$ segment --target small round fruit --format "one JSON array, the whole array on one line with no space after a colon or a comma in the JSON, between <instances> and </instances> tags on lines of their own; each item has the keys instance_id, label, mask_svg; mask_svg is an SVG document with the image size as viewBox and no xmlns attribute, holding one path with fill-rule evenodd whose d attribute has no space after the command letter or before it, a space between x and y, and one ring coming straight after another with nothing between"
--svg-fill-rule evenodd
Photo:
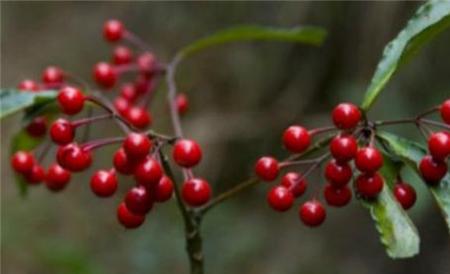
<instances>
[{"instance_id":1,"label":"small round fruit","mask_svg":"<svg viewBox=\"0 0 450 274\"><path fill-rule=\"evenodd\" d=\"M45 179L45 183L48 189L55 192L64 189L69 182L71 178L71 173L59 165L55 163L50 166L47 172Z\"/></svg>"},{"instance_id":2,"label":"small round fruit","mask_svg":"<svg viewBox=\"0 0 450 274\"><path fill-rule=\"evenodd\" d=\"M42 182L45 178L45 171L41 165L35 164L32 168L30 172L25 174L25 180L30 184L37 184Z\"/></svg>"},{"instance_id":3,"label":"small round fruit","mask_svg":"<svg viewBox=\"0 0 450 274\"><path fill-rule=\"evenodd\" d=\"M173 148L172 153L173 158L176 163L180 166L188 168L195 166L201 161L202 157L202 151L198 143L193 140L187 139L181 139L176 142Z\"/></svg>"},{"instance_id":4,"label":"small round fruit","mask_svg":"<svg viewBox=\"0 0 450 274\"><path fill-rule=\"evenodd\" d=\"M147 76L151 76L155 71L157 63L155 57L152 53L146 52L137 57L137 64L142 74Z\"/></svg>"},{"instance_id":5,"label":"small round fruit","mask_svg":"<svg viewBox=\"0 0 450 274\"><path fill-rule=\"evenodd\" d=\"M142 159L148 155L152 146L152 143L150 139L144 134L132 132L128 134L122 145L125 152L129 157L131 159L137 160L138 159Z\"/></svg>"},{"instance_id":6,"label":"small round fruit","mask_svg":"<svg viewBox=\"0 0 450 274\"><path fill-rule=\"evenodd\" d=\"M287 188L283 186L275 186L268 192L267 196L267 200L269 204L274 210L282 212L289 210L292 206L294 201L294 196L291 191Z\"/></svg>"},{"instance_id":7,"label":"small round fruit","mask_svg":"<svg viewBox=\"0 0 450 274\"><path fill-rule=\"evenodd\" d=\"M115 169L120 173L125 175L129 175L133 173L136 163L135 161L131 161L128 156L125 152L123 148L119 148L115 153L113 157L113 164Z\"/></svg>"},{"instance_id":8,"label":"small round fruit","mask_svg":"<svg viewBox=\"0 0 450 274\"><path fill-rule=\"evenodd\" d=\"M322 224L326 217L326 212L324 207L319 201L315 200L310 200L301 205L299 209L299 216L302 222L306 225L312 227L316 227Z\"/></svg>"},{"instance_id":9,"label":"small round fruit","mask_svg":"<svg viewBox=\"0 0 450 274\"><path fill-rule=\"evenodd\" d=\"M11 159L11 165L16 172L23 174L29 173L32 169L34 165L35 161L34 157L30 152L22 151L18 151L16 152L15 152Z\"/></svg>"},{"instance_id":10,"label":"small round fruit","mask_svg":"<svg viewBox=\"0 0 450 274\"><path fill-rule=\"evenodd\" d=\"M427 156L423 157L419 164L419 169L423 178L427 184L432 185L437 185L446 174L448 169L446 163L441 161L437 161L433 159L431 155L425 155Z\"/></svg>"},{"instance_id":11,"label":"small round fruit","mask_svg":"<svg viewBox=\"0 0 450 274\"><path fill-rule=\"evenodd\" d=\"M291 152L296 153L300 153L306 150L309 146L311 142L311 138L309 133L308 130L302 127L297 125L293 125L286 129L283 134L282 140L285 147L285 148Z\"/></svg>"},{"instance_id":12,"label":"small round fruit","mask_svg":"<svg viewBox=\"0 0 450 274\"><path fill-rule=\"evenodd\" d=\"M116 71L114 67L112 65L105 62L98 62L94 67L93 72L94 80L101 86L108 89L113 87L117 81L118 76Z\"/></svg>"},{"instance_id":13,"label":"small round fruit","mask_svg":"<svg viewBox=\"0 0 450 274\"><path fill-rule=\"evenodd\" d=\"M34 92L39 91L39 87L37 83L35 81L28 79L24 79L26 80L21 81L18 86L18 89L22 91L27 91Z\"/></svg>"},{"instance_id":14,"label":"small round fruit","mask_svg":"<svg viewBox=\"0 0 450 274\"><path fill-rule=\"evenodd\" d=\"M200 206L206 204L210 200L211 194L211 189L209 184L206 180L199 178L193 178L183 183L182 189L182 197L185 202L189 205L195 207Z\"/></svg>"},{"instance_id":15,"label":"small round fruit","mask_svg":"<svg viewBox=\"0 0 450 274\"><path fill-rule=\"evenodd\" d=\"M90 181L90 186L93 193L99 197L110 197L116 192L118 184L117 181L117 177L114 169L113 169L109 171L105 170L99 170L95 172Z\"/></svg>"},{"instance_id":16,"label":"small round fruit","mask_svg":"<svg viewBox=\"0 0 450 274\"><path fill-rule=\"evenodd\" d=\"M381 175L377 173L373 173L375 174L362 174L357 177L355 184L356 191L364 198L369 199L377 197L377 196L382 190L384 185L384 181Z\"/></svg>"},{"instance_id":17,"label":"small round fruit","mask_svg":"<svg viewBox=\"0 0 450 274\"><path fill-rule=\"evenodd\" d=\"M302 195L305 191L307 187L307 182L303 177L302 175L296 172L289 172L282 177L281 181L281 185L289 189L295 197L298 197Z\"/></svg>"},{"instance_id":18,"label":"small round fruit","mask_svg":"<svg viewBox=\"0 0 450 274\"><path fill-rule=\"evenodd\" d=\"M73 140L75 136L75 130L71 122L70 122L65 119L61 118L57 120L51 125L50 132L50 136L53 142L60 145L65 145L73 141Z\"/></svg>"},{"instance_id":19,"label":"small round fruit","mask_svg":"<svg viewBox=\"0 0 450 274\"><path fill-rule=\"evenodd\" d=\"M82 92L78 89L74 87L70 86L66 86L62 88L61 88L58 94L57 99L60 108L61 108L62 112L68 115L73 115L78 113L82 110L84 105L85 97Z\"/></svg>"},{"instance_id":20,"label":"small round fruit","mask_svg":"<svg viewBox=\"0 0 450 274\"><path fill-rule=\"evenodd\" d=\"M355 164L358 170L364 173L373 173L377 171L382 167L383 163L383 157L381 153L376 148L372 147L365 147L360 149L359 149L356 155L355 160Z\"/></svg>"},{"instance_id":21,"label":"small round fruit","mask_svg":"<svg viewBox=\"0 0 450 274\"><path fill-rule=\"evenodd\" d=\"M74 172L78 172L87 169L91 165L92 161L92 156L90 151L84 149L75 143L69 143L69 144L59 147L57 151L57 161L59 165L68 170Z\"/></svg>"},{"instance_id":22,"label":"small round fruit","mask_svg":"<svg viewBox=\"0 0 450 274\"><path fill-rule=\"evenodd\" d=\"M145 215L141 215L135 214L129 210L124 202L122 202L117 209L117 218L121 225L122 224L125 228L129 229L133 229L138 227L142 225L145 220Z\"/></svg>"},{"instance_id":23,"label":"small round fruit","mask_svg":"<svg viewBox=\"0 0 450 274\"><path fill-rule=\"evenodd\" d=\"M130 103L134 102L138 97L139 95L136 90L135 86L131 83L126 83L121 86L120 93L121 97L125 99Z\"/></svg>"},{"instance_id":24,"label":"small round fruit","mask_svg":"<svg viewBox=\"0 0 450 274\"><path fill-rule=\"evenodd\" d=\"M398 183L394 186L394 188L393 193L397 200L402 206L405 210L407 210L412 207L415 203L416 199L416 192L414 188L410 185L406 183L402 182Z\"/></svg>"},{"instance_id":25,"label":"small round fruit","mask_svg":"<svg viewBox=\"0 0 450 274\"><path fill-rule=\"evenodd\" d=\"M116 65L120 65L129 64L132 60L133 56L132 52L128 47L122 46L118 46L114 49L113 56L113 63Z\"/></svg>"},{"instance_id":26,"label":"small round fruit","mask_svg":"<svg viewBox=\"0 0 450 274\"><path fill-rule=\"evenodd\" d=\"M361 119L361 113L358 107L353 104L349 103L341 103L335 107L332 113L332 119L335 126L340 129L352 129L356 127Z\"/></svg>"},{"instance_id":27,"label":"small round fruit","mask_svg":"<svg viewBox=\"0 0 450 274\"><path fill-rule=\"evenodd\" d=\"M64 82L64 78L65 76L63 71L59 67L53 66L48 66L44 71L42 75L42 80L45 84L53 86L56 85L60 84Z\"/></svg>"},{"instance_id":28,"label":"small round fruit","mask_svg":"<svg viewBox=\"0 0 450 274\"><path fill-rule=\"evenodd\" d=\"M349 187L345 186L338 188L330 184L326 184L324 188L324 197L328 205L336 207L342 207L348 204L350 201L352 197L352 193Z\"/></svg>"},{"instance_id":29,"label":"small round fruit","mask_svg":"<svg viewBox=\"0 0 450 274\"><path fill-rule=\"evenodd\" d=\"M325 176L329 183L338 188L341 187L345 186L351 179L353 174L350 165L346 163L339 163L335 160L332 160L326 165L325 170Z\"/></svg>"},{"instance_id":30,"label":"small round fruit","mask_svg":"<svg viewBox=\"0 0 450 274\"><path fill-rule=\"evenodd\" d=\"M113 104L116 111L123 116L125 116L128 111L130 110L131 106L130 102L126 99L122 97L118 97L114 100Z\"/></svg>"},{"instance_id":31,"label":"small round fruit","mask_svg":"<svg viewBox=\"0 0 450 274\"><path fill-rule=\"evenodd\" d=\"M33 120L27 125L26 130L29 135L35 138L40 138L44 136L47 130L47 120L45 116L40 116L33 118Z\"/></svg>"},{"instance_id":32,"label":"small round fruit","mask_svg":"<svg viewBox=\"0 0 450 274\"><path fill-rule=\"evenodd\" d=\"M255 167L255 172L258 177L262 180L267 181L272 181L276 179L279 173L279 166L278 161L274 158L269 156L265 156L263 157L262 157L256 162Z\"/></svg>"},{"instance_id":33,"label":"small round fruit","mask_svg":"<svg viewBox=\"0 0 450 274\"><path fill-rule=\"evenodd\" d=\"M120 20L110 19L104 23L103 30L103 35L106 40L111 42L115 42L122 39L123 36L125 32L125 29L123 24Z\"/></svg>"},{"instance_id":34,"label":"small round fruit","mask_svg":"<svg viewBox=\"0 0 450 274\"><path fill-rule=\"evenodd\" d=\"M440 161L445 161L445 160L450 154L450 134L447 133L442 131L443 132L436 132L431 135L428 140L428 146L430 153L435 160Z\"/></svg>"},{"instance_id":35,"label":"small round fruit","mask_svg":"<svg viewBox=\"0 0 450 274\"><path fill-rule=\"evenodd\" d=\"M334 159L335 159L340 162L347 162L353 159L355 156L357 152L358 148L356 139L351 135L341 135L343 136L338 136L334 137L330 143L330 151Z\"/></svg>"},{"instance_id":36,"label":"small round fruit","mask_svg":"<svg viewBox=\"0 0 450 274\"><path fill-rule=\"evenodd\" d=\"M450 99L448 99L441 104L440 108L440 112L442 120L447 124L450 124Z\"/></svg>"},{"instance_id":37,"label":"small round fruit","mask_svg":"<svg viewBox=\"0 0 450 274\"><path fill-rule=\"evenodd\" d=\"M154 190L155 201L160 203L168 200L172 197L174 189L174 186L172 180L167 176L163 176L155 187Z\"/></svg>"},{"instance_id":38,"label":"small round fruit","mask_svg":"<svg viewBox=\"0 0 450 274\"><path fill-rule=\"evenodd\" d=\"M125 197L125 203L127 208L133 213L139 215L143 215L149 212L153 205L153 199L148 189L142 186L138 186L131 188L127 193Z\"/></svg>"},{"instance_id":39,"label":"small round fruit","mask_svg":"<svg viewBox=\"0 0 450 274\"><path fill-rule=\"evenodd\" d=\"M189 101L187 95L183 93L178 93L175 100L176 104L177 110L180 115L184 115L187 111L189 107Z\"/></svg>"},{"instance_id":40,"label":"small round fruit","mask_svg":"<svg viewBox=\"0 0 450 274\"><path fill-rule=\"evenodd\" d=\"M135 127L139 129L144 129L151 125L152 121L152 117L149 111L142 107L134 106L129 108L127 112L125 114L127 121Z\"/></svg>"},{"instance_id":41,"label":"small round fruit","mask_svg":"<svg viewBox=\"0 0 450 274\"><path fill-rule=\"evenodd\" d=\"M163 175L162 169L158 161L150 157L148 157L137 165L134 173L134 177L137 183L148 188L152 187L158 184Z\"/></svg>"}]
</instances>

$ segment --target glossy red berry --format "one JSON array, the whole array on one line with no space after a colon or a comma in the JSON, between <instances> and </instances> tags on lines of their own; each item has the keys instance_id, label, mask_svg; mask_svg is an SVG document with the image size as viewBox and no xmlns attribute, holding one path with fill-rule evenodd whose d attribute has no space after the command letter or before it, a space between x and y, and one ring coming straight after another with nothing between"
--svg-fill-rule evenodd
<instances>
[{"instance_id":1,"label":"glossy red berry","mask_svg":"<svg viewBox=\"0 0 450 274\"><path fill-rule=\"evenodd\" d=\"M332 160L326 165L325 170L325 176L329 183L338 188L341 187L345 186L351 179L353 174L350 165L346 163L339 163L335 160Z\"/></svg>"},{"instance_id":2,"label":"glossy red berry","mask_svg":"<svg viewBox=\"0 0 450 274\"><path fill-rule=\"evenodd\" d=\"M350 201L352 197L352 193L349 187L348 186L344 186L339 188L334 186L330 184L326 184L324 188L324 197L328 205L338 207L342 207L348 204Z\"/></svg>"},{"instance_id":3,"label":"glossy red berry","mask_svg":"<svg viewBox=\"0 0 450 274\"><path fill-rule=\"evenodd\" d=\"M114 169L108 171L106 170L99 170L95 172L90 181L90 187L94 194L100 197L109 197L113 195L116 191L118 186L117 177Z\"/></svg>"},{"instance_id":4,"label":"glossy red berry","mask_svg":"<svg viewBox=\"0 0 450 274\"><path fill-rule=\"evenodd\" d=\"M75 136L75 130L74 126L70 122L65 119L61 118L60 118L53 122L53 123L50 128L50 136L53 142L60 145L65 145L72 142Z\"/></svg>"},{"instance_id":5,"label":"glossy red berry","mask_svg":"<svg viewBox=\"0 0 450 274\"><path fill-rule=\"evenodd\" d=\"M283 186L275 186L268 192L267 197L267 201L271 207L272 208L277 211L283 212L288 210L292 207L294 200L294 196L291 191L287 188Z\"/></svg>"},{"instance_id":6,"label":"glossy red berry","mask_svg":"<svg viewBox=\"0 0 450 274\"><path fill-rule=\"evenodd\" d=\"M279 173L279 166L278 162L275 158L267 156L263 157L261 157L256 163L255 168L255 172L258 177L262 180L267 181L271 181L275 180Z\"/></svg>"},{"instance_id":7,"label":"glossy red berry","mask_svg":"<svg viewBox=\"0 0 450 274\"><path fill-rule=\"evenodd\" d=\"M294 125L286 129L283 134L282 140L285 147L287 149L291 152L296 153L300 153L306 150L309 146L311 142L311 138L309 132L304 128L300 126Z\"/></svg>"},{"instance_id":8,"label":"glossy red berry","mask_svg":"<svg viewBox=\"0 0 450 274\"><path fill-rule=\"evenodd\" d=\"M128 47L122 46L118 46L114 49L113 56L113 63L117 65L121 65L128 64L132 61L133 57L133 53L132 52Z\"/></svg>"},{"instance_id":9,"label":"glossy red berry","mask_svg":"<svg viewBox=\"0 0 450 274\"><path fill-rule=\"evenodd\" d=\"M311 227L315 227L321 225L325 219L326 217L326 212L324 207L319 201L315 200L311 200L306 202L300 206L299 211L299 216L302 222L306 225Z\"/></svg>"},{"instance_id":10,"label":"glossy red berry","mask_svg":"<svg viewBox=\"0 0 450 274\"><path fill-rule=\"evenodd\" d=\"M133 213L139 215L143 215L149 212L153 206L153 198L150 193L148 189L142 186L137 186L132 188L127 192L127 193L125 197L125 203L127 208Z\"/></svg>"},{"instance_id":11,"label":"glossy red berry","mask_svg":"<svg viewBox=\"0 0 450 274\"><path fill-rule=\"evenodd\" d=\"M52 190L53 191L59 191L65 188L66 186L69 182L71 178L71 176L70 172L63 168L59 165L55 163L50 166L47 172L45 179L45 183L48 189Z\"/></svg>"},{"instance_id":12,"label":"glossy red berry","mask_svg":"<svg viewBox=\"0 0 450 274\"><path fill-rule=\"evenodd\" d=\"M121 86L120 93L121 97L125 99L129 102L131 103L135 101L138 97L139 95L137 91L136 92L136 87L131 83L126 83Z\"/></svg>"},{"instance_id":13,"label":"glossy red berry","mask_svg":"<svg viewBox=\"0 0 450 274\"><path fill-rule=\"evenodd\" d=\"M153 80L150 76L150 78L144 75L139 74L134 82L134 85L138 94L145 94L150 88L152 84L152 80Z\"/></svg>"},{"instance_id":14,"label":"glossy red berry","mask_svg":"<svg viewBox=\"0 0 450 274\"><path fill-rule=\"evenodd\" d=\"M70 86L66 86L62 88L61 88L58 94L57 100L60 108L62 112L69 115L73 115L78 113L82 110L84 105L85 97L82 92L78 89L74 87Z\"/></svg>"},{"instance_id":15,"label":"glossy red berry","mask_svg":"<svg viewBox=\"0 0 450 274\"><path fill-rule=\"evenodd\" d=\"M360 149L359 149L356 155L355 160L355 164L358 170L365 173L373 173L377 171L382 167L383 163L383 157L381 153L376 148L372 147L365 147Z\"/></svg>"},{"instance_id":16,"label":"glossy red berry","mask_svg":"<svg viewBox=\"0 0 450 274\"><path fill-rule=\"evenodd\" d=\"M18 86L18 89L22 91L26 91L33 92L39 91L39 87L37 83L35 81L28 79L24 79L26 80L21 81Z\"/></svg>"},{"instance_id":17,"label":"glossy red berry","mask_svg":"<svg viewBox=\"0 0 450 274\"><path fill-rule=\"evenodd\" d=\"M64 82L64 72L59 67L53 66L48 66L44 71L42 75L42 79L43 83L47 84L52 86L60 84Z\"/></svg>"},{"instance_id":18,"label":"glossy red berry","mask_svg":"<svg viewBox=\"0 0 450 274\"><path fill-rule=\"evenodd\" d=\"M334 137L330 143L330 151L334 159L335 159L340 162L347 162L353 159L355 156L357 152L358 148L356 139L351 135L341 135L343 136L338 136Z\"/></svg>"},{"instance_id":19,"label":"glossy red berry","mask_svg":"<svg viewBox=\"0 0 450 274\"><path fill-rule=\"evenodd\" d=\"M123 148L119 148L115 153L113 157L113 164L115 169L120 173L125 175L129 175L133 173L135 168L136 162L129 159L128 155L125 152Z\"/></svg>"},{"instance_id":20,"label":"glossy red berry","mask_svg":"<svg viewBox=\"0 0 450 274\"><path fill-rule=\"evenodd\" d=\"M91 152L82 148L76 143L70 143L66 145L59 147L57 151L57 161L59 165L68 170L74 172L78 172L86 169L92 164L92 159Z\"/></svg>"},{"instance_id":21,"label":"glossy red berry","mask_svg":"<svg viewBox=\"0 0 450 274\"><path fill-rule=\"evenodd\" d=\"M434 159L440 161L444 161L450 154L450 134L449 134L445 132L436 132L432 134L431 135L428 140L428 148L430 152L430 153Z\"/></svg>"},{"instance_id":22,"label":"glossy red berry","mask_svg":"<svg viewBox=\"0 0 450 274\"><path fill-rule=\"evenodd\" d=\"M125 29L123 23L118 20L112 19L105 22L103 28L103 34L104 38L108 41L113 42L120 40L121 40L125 32Z\"/></svg>"},{"instance_id":23,"label":"glossy red berry","mask_svg":"<svg viewBox=\"0 0 450 274\"><path fill-rule=\"evenodd\" d=\"M137 62L138 66L142 74L149 76L152 75L155 71L157 63L155 57L152 53L146 52L137 57Z\"/></svg>"},{"instance_id":24,"label":"glossy red berry","mask_svg":"<svg viewBox=\"0 0 450 274\"><path fill-rule=\"evenodd\" d=\"M135 160L142 159L149 154L152 144L151 140L144 134L132 132L128 134L122 145L125 152L129 157L131 159Z\"/></svg>"},{"instance_id":25,"label":"glossy red berry","mask_svg":"<svg viewBox=\"0 0 450 274\"><path fill-rule=\"evenodd\" d=\"M433 159L431 155L425 155L427 156L423 157L419 164L419 169L423 178L427 184L432 185L437 185L446 174L448 169L446 163L441 161L437 161Z\"/></svg>"},{"instance_id":26,"label":"glossy red berry","mask_svg":"<svg viewBox=\"0 0 450 274\"><path fill-rule=\"evenodd\" d=\"M182 197L185 202L189 205L194 207L203 205L207 203L210 199L211 195L211 189L209 184L206 180L199 178L195 178L185 181L182 187Z\"/></svg>"},{"instance_id":27,"label":"glossy red berry","mask_svg":"<svg viewBox=\"0 0 450 274\"><path fill-rule=\"evenodd\" d=\"M443 103L441 104L440 108L440 112L442 120L447 124L450 124L450 99L448 99Z\"/></svg>"},{"instance_id":28,"label":"glossy red berry","mask_svg":"<svg viewBox=\"0 0 450 274\"><path fill-rule=\"evenodd\" d=\"M114 86L117 81L118 76L116 71L114 67L112 65L105 62L98 62L94 67L93 73L94 79L99 85L105 88L110 88Z\"/></svg>"},{"instance_id":29,"label":"glossy red berry","mask_svg":"<svg viewBox=\"0 0 450 274\"><path fill-rule=\"evenodd\" d=\"M395 184L393 191L394 195L399 203L400 203L405 210L409 209L410 208L415 204L416 198L416 192L414 188L410 185L406 183L402 182Z\"/></svg>"},{"instance_id":30,"label":"glossy red berry","mask_svg":"<svg viewBox=\"0 0 450 274\"><path fill-rule=\"evenodd\" d=\"M35 164L32 168L29 173L24 174L25 176L25 180L30 184L37 184L42 182L45 178L45 171L41 165Z\"/></svg>"},{"instance_id":31,"label":"glossy red berry","mask_svg":"<svg viewBox=\"0 0 450 274\"><path fill-rule=\"evenodd\" d=\"M19 173L24 174L29 173L33 167L35 163L35 161L34 157L30 152L22 151L19 151L15 152L11 159L11 164L14 170Z\"/></svg>"},{"instance_id":32,"label":"glossy red berry","mask_svg":"<svg viewBox=\"0 0 450 274\"><path fill-rule=\"evenodd\" d=\"M187 95L183 93L178 93L175 100L176 104L177 110L180 115L184 115L187 111L189 107L189 103Z\"/></svg>"},{"instance_id":33,"label":"glossy red berry","mask_svg":"<svg viewBox=\"0 0 450 274\"><path fill-rule=\"evenodd\" d=\"M355 187L357 192L364 198L375 198L382 190L384 185L384 181L381 175L377 173L373 173L375 174L362 174L358 176L355 182Z\"/></svg>"},{"instance_id":34,"label":"glossy red berry","mask_svg":"<svg viewBox=\"0 0 450 274\"><path fill-rule=\"evenodd\" d=\"M334 124L337 128L344 129L350 129L355 128L361 119L361 113L358 107L353 104L349 103L341 103L335 107L332 113L332 119Z\"/></svg>"},{"instance_id":35,"label":"glossy red berry","mask_svg":"<svg viewBox=\"0 0 450 274\"><path fill-rule=\"evenodd\" d=\"M27 125L26 130L29 135L35 138L39 138L44 136L47 130L47 120L45 116L40 116L33 118L31 122Z\"/></svg>"},{"instance_id":36,"label":"glossy red berry","mask_svg":"<svg viewBox=\"0 0 450 274\"><path fill-rule=\"evenodd\" d=\"M305 191L307 187L307 181L303 178L301 174L294 172L289 172L284 175L281 180L281 185L285 187L290 190L295 197L298 197L302 195Z\"/></svg>"},{"instance_id":37,"label":"glossy red berry","mask_svg":"<svg viewBox=\"0 0 450 274\"><path fill-rule=\"evenodd\" d=\"M136 167L134 174L135 179L137 183L144 186L148 188L155 186L159 182L163 175L162 169L158 161L150 157L148 157L139 163Z\"/></svg>"},{"instance_id":38,"label":"glossy red berry","mask_svg":"<svg viewBox=\"0 0 450 274\"><path fill-rule=\"evenodd\" d=\"M129 108L125 115L126 118L130 124L139 129L144 129L151 125L152 121L152 117L149 111L146 111L146 109L142 107L139 107L135 106L130 108Z\"/></svg>"},{"instance_id":39,"label":"glossy red berry","mask_svg":"<svg viewBox=\"0 0 450 274\"><path fill-rule=\"evenodd\" d=\"M123 202L118 206L117 211L117 218L118 220L125 228L130 229L136 228L142 225L145 220L145 215L140 215L132 213L126 206L127 205Z\"/></svg>"},{"instance_id":40,"label":"glossy red berry","mask_svg":"<svg viewBox=\"0 0 450 274\"><path fill-rule=\"evenodd\" d=\"M186 139L182 139L177 141L173 148L172 153L173 158L176 163L180 166L188 168L195 166L201 161L202 157L202 151L198 143L192 140Z\"/></svg>"},{"instance_id":41,"label":"glossy red berry","mask_svg":"<svg viewBox=\"0 0 450 274\"><path fill-rule=\"evenodd\" d=\"M131 108L130 102L126 99L122 97L119 97L115 98L114 102L113 102L115 110L120 114L123 116L125 116Z\"/></svg>"},{"instance_id":42,"label":"glossy red berry","mask_svg":"<svg viewBox=\"0 0 450 274\"><path fill-rule=\"evenodd\" d=\"M159 181L157 185L154 188L154 197L156 202L164 202L170 199L171 198L173 193L174 187L172 180L167 176L163 176Z\"/></svg>"}]
</instances>

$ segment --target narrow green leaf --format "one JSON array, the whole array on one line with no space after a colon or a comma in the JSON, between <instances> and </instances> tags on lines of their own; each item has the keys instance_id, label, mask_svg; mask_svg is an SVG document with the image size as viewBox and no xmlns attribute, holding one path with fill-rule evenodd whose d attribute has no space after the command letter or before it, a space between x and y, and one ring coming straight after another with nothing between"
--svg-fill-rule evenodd
<instances>
[{"instance_id":1,"label":"narrow green leaf","mask_svg":"<svg viewBox=\"0 0 450 274\"><path fill-rule=\"evenodd\" d=\"M0 90L0 120L7 116L32 106L44 105L55 100L57 93L54 91L30 92L21 92L17 90L13 89L7 89L3 90Z\"/></svg>"},{"instance_id":2,"label":"narrow green leaf","mask_svg":"<svg viewBox=\"0 0 450 274\"><path fill-rule=\"evenodd\" d=\"M239 26L219 31L211 35L193 42L179 51L179 55L183 58L187 56L212 46L239 41L261 40L272 41L279 41L301 43L318 46L322 44L326 36L326 32L323 28L310 26L290 28L279 28L265 27L253 25L245 25L243 26Z\"/></svg>"},{"instance_id":3,"label":"narrow green leaf","mask_svg":"<svg viewBox=\"0 0 450 274\"><path fill-rule=\"evenodd\" d=\"M388 146L392 153L396 155L400 158L407 164L420 176L420 172L418 170L418 164L426 153L426 149L421 145L412 141L387 132L378 132L377 137ZM429 186L430 191L442 213L447 224L450 233L450 173L448 173L439 184L438 186L433 187Z\"/></svg>"},{"instance_id":4,"label":"narrow green leaf","mask_svg":"<svg viewBox=\"0 0 450 274\"><path fill-rule=\"evenodd\" d=\"M380 234L380 239L386 249L387 254L392 258L408 258L418 254L419 251L420 239L418 235L417 230L407 214L397 202L388 187L393 185L399 171L399 166L387 158L381 171L386 184L382 191L378 196L376 200L370 201L362 201L363 205L369 209L372 217L376 224L376 227Z\"/></svg>"},{"instance_id":5,"label":"narrow green leaf","mask_svg":"<svg viewBox=\"0 0 450 274\"><path fill-rule=\"evenodd\" d=\"M450 1L432 1L426 3L420 7L416 13L409 21L405 28L399 33L397 37L388 44L385 48L381 59L372 78L371 82L367 90L361 106L361 109L368 110L374 102L382 90L396 71L421 49L424 44L428 42L435 36L450 26Z\"/></svg>"}]
</instances>

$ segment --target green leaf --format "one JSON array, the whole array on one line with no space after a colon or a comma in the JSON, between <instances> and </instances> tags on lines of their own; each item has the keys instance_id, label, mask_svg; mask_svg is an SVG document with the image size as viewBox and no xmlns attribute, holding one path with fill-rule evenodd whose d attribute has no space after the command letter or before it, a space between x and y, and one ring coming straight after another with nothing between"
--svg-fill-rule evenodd
<instances>
[{"instance_id":1,"label":"green leaf","mask_svg":"<svg viewBox=\"0 0 450 274\"><path fill-rule=\"evenodd\" d=\"M178 55L182 58L212 46L239 41L261 40L272 41L277 41L303 43L317 46L322 44L326 36L326 32L323 28L310 26L290 28L279 28L265 27L253 25L243 25L219 31L211 35L193 42L179 51Z\"/></svg>"},{"instance_id":2,"label":"green leaf","mask_svg":"<svg viewBox=\"0 0 450 274\"><path fill-rule=\"evenodd\" d=\"M385 48L381 59L372 78L371 82L367 90L361 106L362 110L368 110L374 102L385 86L397 70L419 51L424 44L428 42L435 36L450 26L450 1L432 1L426 3L419 8L415 15L411 18L406 26Z\"/></svg>"},{"instance_id":3,"label":"green leaf","mask_svg":"<svg viewBox=\"0 0 450 274\"><path fill-rule=\"evenodd\" d=\"M372 217L376 224L376 227L380 234L380 239L386 249L387 254L392 258L408 258L418 254L419 250L420 240L416 228L404 210L397 202L390 191L388 186L392 186L397 176L399 170L397 165L388 159L387 158L381 171L386 184L382 191L374 201L362 201L363 205L369 209Z\"/></svg>"},{"instance_id":4,"label":"green leaf","mask_svg":"<svg viewBox=\"0 0 450 274\"><path fill-rule=\"evenodd\" d=\"M33 108L48 104L49 103L54 101L57 95L56 91L29 92L23 92L13 89L5 89L0 91L0 120L7 116L30 107L34 107Z\"/></svg>"},{"instance_id":5,"label":"green leaf","mask_svg":"<svg viewBox=\"0 0 450 274\"><path fill-rule=\"evenodd\" d=\"M403 160L407 164L420 176L420 172L418 170L418 165L420 161L426 153L426 149L420 144L387 132L378 132L377 135L378 139L388 146L391 152ZM448 173L439 184L438 186L429 186L430 191L442 213L447 224L450 233L450 173Z\"/></svg>"}]
</instances>

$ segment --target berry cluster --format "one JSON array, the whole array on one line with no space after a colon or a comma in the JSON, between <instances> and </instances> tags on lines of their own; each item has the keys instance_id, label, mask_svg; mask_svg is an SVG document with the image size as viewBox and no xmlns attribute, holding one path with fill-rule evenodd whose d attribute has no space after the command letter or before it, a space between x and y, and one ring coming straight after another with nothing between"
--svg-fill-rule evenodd
<instances>
[{"instance_id":1,"label":"berry cluster","mask_svg":"<svg viewBox=\"0 0 450 274\"><path fill-rule=\"evenodd\" d=\"M261 157L256 163L255 172L259 179L270 182L276 180L281 170L285 168L290 170L281 177L280 184L271 188L267 195L267 201L271 208L281 212L289 210L294 204L295 199L303 195L308 187L307 177L324 162L328 160L324 168L323 174L327 182L322 188L323 196L328 205L334 207L342 207L348 204L352 198L352 190L348 183L354 179L353 190L360 199L374 200L384 187L384 178L379 172L383 164L383 154L375 145L376 124L363 119L362 111L356 106L350 103L341 103L335 107L331 115L334 126L309 130L299 125L292 125L285 130L282 137L282 142L285 148L294 155L281 162L270 156ZM450 154L450 135L447 130L431 133L427 143L431 155L426 155L418 165L425 182L431 185L437 185L447 172L447 161ZM313 198L303 203L299 208L299 217L305 225L313 227L322 224L326 217L325 207L316 193ZM330 131L339 131L329 139L329 152L317 158L305 160L297 160L310 150L313 137L322 133ZM416 200L416 192L412 186L403 181L399 175L393 189L393 194L404 209L412 208ZM443 121L450 125L450 100L446 100L439 108L434 108L433 111L439 110ZM310 166L303 173L292 171L292 168L306 165ZM418 124L422 121L421 116L409 122L414 122ZM354 177L355 169L359 173Z\"/></svg>"},{"instance_id":2,"label":"berry cluster","mask_svg":"<svg viewBox=\"0 0 450 274\"><path fill-rule=\"evenodd\" d=\"M82 113L88 103L105 111L105 113L74 120L64 117L59 117L50 124L49 135L52 142L57 145L56 154L56 162L52 163L46 171L42 165L42 159L49 150L44 149L39 157L35 158L35 151L16 151L11 158L11 164L14 170L30 184L44 182L48 189L55 192L63 190L71 180L71 174L87 170L92 164L95 150L106 145L121 144L112 157L112 167L95 171L90 178L90 188L95 195L102 198L114 196L118 188L119 175L132 176L136 184L130 188L117 208L117 219L125 228L136 228L144 222L146 214L153 208L154 204L166 202L172 197L175 186L170 176L164 175L162 147L172 145L172 159L183 170L184 182L181 188L181 197L186 204L193 207L202 206L211 199L211 189L209 183L204 179L194 176L192 169L202 160L202 150L195 140L176 138L156 133L148 128L152 122L152 117L148 109L160 76L165 73L165 68L147 48L140 39L128 31L120 21L110 20L104 24L103 35L106 40L112 43L123 41L136 45L140 53L135 57L133 51L125 45L118 45L113 49L112 63L100 62L94 66L93 77L106 96L94 96L87 86L79 87L80 81L54 65L45 69L41 83L26 79L19 84L19 90L26 92L38 92L51 89L58 90L57 103L61 113L70 116ZM111 118L124 129L125 136L91 140L76 140L78 128ZM45 137L50 117L38 116L26 127L30 137ZM174 101L179 115L186 113L189 104L186 94L179 94ZM134 81L121 83L117 97L110 101L108 92L133 72L137 75Z\"/></svg>"}]
</instances>

